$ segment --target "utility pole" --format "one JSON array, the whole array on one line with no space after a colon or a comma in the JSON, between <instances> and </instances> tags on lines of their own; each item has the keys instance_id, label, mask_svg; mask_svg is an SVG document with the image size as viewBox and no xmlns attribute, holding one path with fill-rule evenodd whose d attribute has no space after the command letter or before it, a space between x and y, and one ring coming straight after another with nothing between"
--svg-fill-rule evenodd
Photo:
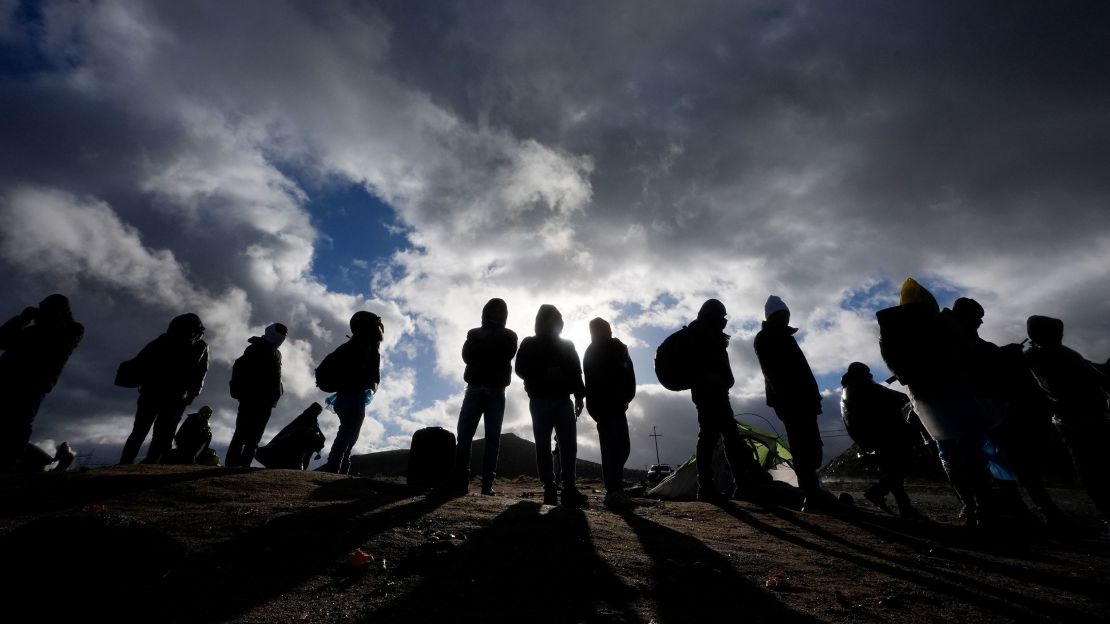
<instances>
[{"instance_id":1,"label":"utility pole","mask_svg":"<svg viewBox=\"0 0 1110 624\"><path fill-rule=\"evenodd\" d=\"M655 445L657 457L657 465L661 464L660 454L659 453L658 438L663 436L656 432L656 428L653 424L653 433L648 436L654 438Z\"/></svg>"}]
</instances>

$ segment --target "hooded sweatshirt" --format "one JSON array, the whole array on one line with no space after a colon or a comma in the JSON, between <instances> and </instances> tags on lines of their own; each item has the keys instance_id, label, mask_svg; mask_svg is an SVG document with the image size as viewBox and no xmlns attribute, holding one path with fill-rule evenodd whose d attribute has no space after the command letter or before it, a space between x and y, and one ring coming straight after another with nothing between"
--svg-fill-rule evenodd
<instances>
[{"instance_id":1,"label":"hooded sweatshirt","mask_svg":"<svg viewBox=\"0 0 1110 624\"><path fill-rule=\"evenodd\" d=\"M205 331L198 316L190 313L173 318L166 332L144 347L137 357L144 379L139 391L141 395L177 400L199 395L207 372L209 353L207 343L198 337Z\"/></svg>"},{"instance_id":2,"label":"hooded sweatshirt","mask_svg":"<svg viewBox=\"0 0 1110 624\"><path fill-rule=\"evenodd\" d=\"M254 336L248 340L248 346L241 357L234 362L230 384L231 396L240 401L274 407L284 392L281 380L281 372L282 360L281 353L274 343L263 337Z\"/></svg>"},{"instance_id":3,"label":"hooded sweatshirt","mask_svg":"<svg viewBox=\"0 0 1110 624\"><path fill-rule=\"evenodd\" d=\"M504 300L493 298L482 309L482 326L469 330L462 351L462 357L465 364L464 379L468 385L502 389L510 385L512 373L511 361L517 351L518 339L516 334L505 327L508 313Z\"/></svg>"},{"instance_id":4,"label":"hooded sweatshirt","mask_svg":"<svg viewBox=\"0 0 1110 624\"><path fill-rule=\"evenodd\" d=\"M1033 316L1027 320L1028 333L1032 343L1025 349L1025 357L1038 383L1054 404L1053 409L1058 418L1066 424L1083 424L1103 416L1107 408L1107 396L1104 388L1106 380L1100 371L1080 354L1062 344L1063 324L1060 320L1049 317Z\"/></svg>"},{"instance_id":5,"label":"hooded sweatshirt","mask_svg":"<svg viewBox=\"0 0 1110 624\"><path fill-rule=\"evenodd\" d=\"M765 378L766 404L775 409L780 416L784 414L801 414L812 415L821 413L821 394L808 362L793 335L799 330L778 322L764 321L761 330L755 337L754 348Z\"/></svg>"},{"instance_id":6,"label":"hooded sweatshirt","mask_svg":"<svg viewBox=\"0 0 1110 624\"><path fill-rule=\"evenodd\" d=\"M586 407L591 416L597 419L613 412L624 412L635 395L636 385L634 369L626 346L618 339L612 337L609 324L601 319L595 319L590 323L592 342L585 352L584 363L586 398Z\"/></svg>"},{"instance_id":7,"label":"hooded sweatshirt","mask_svg":"<svg viewBox=\"0 0 1110 624\"><path fill-rule=\"evenodd\" d=\"M524 382L526 392L530 398L551 399L567 398L571 393L576 397L582 397L585 391L579 357L573 343L559 337L563 327L563 320L556 307L545 303L538 311L535 323L535 335L526 338L521 342L516 361L516 372Z\"/></svg>"},{"instance_id":8,"label":"hooded sweatshirt","mask_svg":"<svg viewBox=\"0 0 1110 624\"><path fill-rule=\"evenodd\" d=\"M84 327L73 319L67 297L56 294L45 298L34 315L19 314L0 326L0 381L12 388L44 394L50 391L57 382L68 359L83 337Z\"/></svg>"}]
</instances>

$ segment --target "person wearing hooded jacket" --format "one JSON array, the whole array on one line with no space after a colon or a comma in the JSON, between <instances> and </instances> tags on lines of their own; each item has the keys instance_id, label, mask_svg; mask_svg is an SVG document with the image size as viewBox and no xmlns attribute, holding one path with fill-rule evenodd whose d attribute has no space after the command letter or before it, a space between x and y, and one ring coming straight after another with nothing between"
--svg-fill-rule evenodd
<instances>
[{"instance_id":1,"label":"person wearing hooded jacket","mask_svg":"<svg viewBox=\"0 0 1110 624\"><path fill-rule=\"evenodd\" d=\"M539 308L535 322L535 335L524 338L517 353L516 374L522 378L528 398L537 452L537 465L540 479L544 486L544 504L556 504L560 502L552 458L551 439L553 430L558 441L562 482L562 505L569 507L583 506L588 498L576 489L575 467L577 446L576 437L576 419L583 409L585 392L580 361L573 342L559 338L564 325L561 314L554 305L544 304ZM574 405L568 398L574 395Z\"/></svg>"},{"instance_id":2,"label":"person wearing hooded jacket","mask_svg":"<svg viewBox=\"0 0 1110 624\"><path fill-rule=\"evenodd\" d=\"M353 335L330 355L335 358L336 394L334 409L340 424L327 460L320 470L348 475L351 466L350 457L354 445L357 441L365 416L366 407L380 383L380 345L384 338L384 326L379 316L367 311L361 311L354 313L349 324Z\"/></svg>"},{"instance_id":3,"label":"person wearing hooded jacket","mask_svg":"<svg viewBox=\"0 0 1110 624\"><path fill-rule=\"evenodd\" d=\"M585 377L585 403L586 409L597 425L602 461L603 476L606 490L605 505L618 508L631 506L632 500L623 492L623 479L624 467L630 453L629 433L626 415L628 407L636 392L635 372L626 346L618 339L613 337L611 327L605 319L595 318L590 323L591 343L585 353L583 365Z\"/></svg>"},{"instance_id":4,"label":"person wearing hooded jacket","mask_svg":"<svg viewBox=\"0 0 1110 624\"><path fill-rule=\"evenodd\" d=\"M60 294L53 294L42 300L38 307L28 307L0 327L0 394L3 398L3 405L0 409L0 473L14 470L31 438L32 424L45 397L55 386L68 359L83 337L84 327L73 319L68 299Z\"/></svg>"},{"instance_id":5,"label":"person wearing hooded jacket","mask_svg":"<svg viewBox=\"0 0 1110 624\"><path fill-rule=\"evenodd\" d=\"M458 420L454 467L455 481L449 485L452 494L465 495L469 487L472 442L480 420L484 417L485 429L485 447L482 468L481 494L494 495L493 484L496 470L505 405L505 388L511 383L512 371L511 362L517 351L518 341L517 335L506 327L508 311L505 301L499 298L492 298L483 307L480 327L469 330L462 349L462 358L465 364L464 377L467 387Z\"/></svg>"},{"instance_id":6,"label":"person wearing hooded jacket","mask_svg":"<svg viewBox=\"0 0 1110 624\"><path fill-rule=\"evenodd\" d=\"M879 480L864 492L864 498L887 512L886 494L892 494L897 504L900 516L907 519L921 519L921 514L914 507L904 488L904 480L910 470L914 444L920 437L906 421L903 415L909 400L907 396L875 382L869 368L861 362L852 362L842 377L841 412L842 420L849 435L862 451L875 453L880 472Z\"/></svg>"},{"instance_id":7,"label":"person wearing hooded jacket","mask_svg":"<svg viewBox=\"0 0 1110 624\"><path fill-rule=\"evenodd\" d=\"M800 488L806 497L805 508L809 510L836 508L835 498L821 487L817 475L823 456L823 445L816 420L822 412L820 391L809 365L794 336L798 329L789 326L790 311L781 298L771 294L765 304L765 320L754 341L754 349L765 379L766 402L784 424Z\"/></svg>"},{"instance_id":8,"label":"person wearing hooded jacket","mask_svg":"<svg viewBox=\"0 0 1110 624\"><path fill-rule=\"evenodd\" d=\"M153 434L144 463L160 463L171 450L173 439L185 409L201 392L208 367L209 355L207 343L201 339L205 329L199 317L191 312L174 317L166 332L145 346L133 361L133 368L142 372L134 427L124 446L120 464L132 464L152 426Z\"/></svg>"},{"instance_id":9,"label":"person wearing hooded jacket","mask_svg":"<svg viewBox=\"0 0 1110 624\"><path fill-rule=\"evenodd\" d=\"M239 401L236 426L225 457L225 465L231 467L250 467L273 410L283 393L281 378L282 357L279 348L287 337L288 329L284 324L274 323L266 327L263 336L252 336L243 354L234 364L229 385L231 397Z\"/></svg>"},{"instance_id":10,"label":"person wearing hooded jacket","mask_svg":"<svg viewBox=\"0 0 1110 624\"><path fill-rule=\"evenodd\" d=\"M1077 475L1105 522L1110 521L1110 467L1105 458L1105 446L1110 437L1110 422L1107 415L1106 377L1095 366L1079 353L1062 344L1064 325L1060 319L1034 315L1027 318L1027 332L1031 342L1025 350L1025 357L1034 376L1051 401L1054 414L1053 421L1070 452Z\"/></svg>"},{"instance_id":11,"label":"person wearing hooded jacket","mask_svg":"<svg viewBox=\"0 0 1110 624\"><path fill-rule=\"evenodd\" d=\"M719 502L727 497L718 490L714 480L713 459L718 442L723 439L725 457L731 471L735 485L733 496L737 498L755 498L759 487L770 481L770 477L758 464L739 432L729 397L729 391L735 382L727 351L730 337L722 331L727 323L727 312L723 303L716 299L709 299L703 303L695 319L688 326L690 344L689 365L691 369L691 397L697 411L699 428L695 457L698 474L697 500L709 502Z\"/></svg>"}]
</instances>

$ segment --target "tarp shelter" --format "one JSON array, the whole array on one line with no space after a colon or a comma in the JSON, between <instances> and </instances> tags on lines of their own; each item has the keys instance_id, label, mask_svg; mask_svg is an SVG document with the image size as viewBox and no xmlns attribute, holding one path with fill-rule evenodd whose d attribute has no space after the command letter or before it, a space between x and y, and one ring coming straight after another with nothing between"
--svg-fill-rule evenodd
<instances>
[{"instance_id":1,"label":"tarp shelter","mask_svg":"<svg viewBox=\"0 0 1110 624\"><path fill-rule=\"evenodd\" d=\"M792 456L783 438L747 424L738 422L736 424L742 437L761 467L768 471L774 479L797 486L797 479L791 464ZM690 499L695 497L697 492L697 468L695 454L682 464L673 474L648 491L649 495L670 499ZM733 479L724 456L723 442L719 441L714 456L714 479L720 491L731 492L734 486Z\"/></svg>"}]
</instances>

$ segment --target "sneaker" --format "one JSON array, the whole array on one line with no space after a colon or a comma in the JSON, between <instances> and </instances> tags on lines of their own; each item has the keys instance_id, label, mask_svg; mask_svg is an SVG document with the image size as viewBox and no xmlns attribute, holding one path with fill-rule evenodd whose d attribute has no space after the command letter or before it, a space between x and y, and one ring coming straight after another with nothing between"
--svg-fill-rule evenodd
<instances>
[{"instance_id":1,"label":"sneaker","mask_svg":"<svg viewBox=\"0 0 1110 624\"><path fill-rule=\"evenodd\" d=\"M864 498L883 511L889 513L893 513L890 507L888 506L885 495L881 495L870 489L864 492Z\"/></svg>"},{"instance_id":2,"label":"sneaker","mask_svg":"<svg viewBox=\"0 0 1110 624\"><path fill-rule=\"evenodd\" d=\"M482 486L481 490L481 494L487 496L495 496L499 493L493 489L492 485L487 486Z\"/></svg>"},{"instance_id":3,"label":"sneaker","mask_svg":"<svg viewBox=\"0 0 1110 624\"><path fill-rule=\"evenodd\" d=\"M616 490L607 493L604 499L604 505L612 509L627 509L635 506L634 501L626 494L622 491Z\"/></svg>"},{"instance_id":4,"label":"sneaker","mask_svg":"<svg viewBox=\"0 0 1110 624\"><path fill-rule=\"evenodd\" d=\"M588 501L588 497L573 487L569 487L562 490L561 497L562 506L570 508L585 507Z\"/></svg>"},{"instance_id":5,"label":"sneaker","mask_svg":"<svg viewBox=\"0 0 1110 624\"><path fill-rule=\"evenodd\" d=\"M839 502L836 497L829 493L824 491L820 493L812 495L806 495L801 512L812 513L817 513L835 515L846 513L851 509Z\"/></svg>"}]
</instances>

